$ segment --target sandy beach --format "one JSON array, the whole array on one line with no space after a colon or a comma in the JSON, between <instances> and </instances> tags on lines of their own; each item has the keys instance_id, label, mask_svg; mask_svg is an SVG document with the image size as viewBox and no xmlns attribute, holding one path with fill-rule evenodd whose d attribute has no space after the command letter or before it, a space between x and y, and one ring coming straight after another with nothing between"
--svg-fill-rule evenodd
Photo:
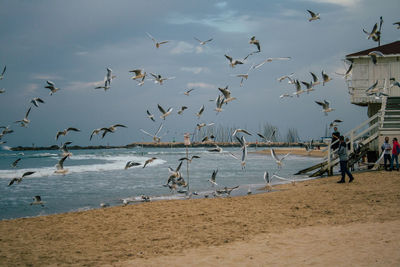
<instances>
[{"instance_id":1,"label":"sandy beach","mask_svg":"<svg viewBox=\"0 0 400 267\"><path fill-rule=\"evenodd\" d=\"M205 266L291 266L295 265L340 266L360 265L365 266L400 266L400 172L366 172L355 174L355 181L351 184L337 184L338 177L323 178L300 183L275 186L273 192L240 197L228 198L164 201L47 216L0 221L0 266L71 266Z\"/></svg>"},{"instance_id":2,"label":"sandy beach","mask_svg":"<svg viewBox=\"0 0 400 267\"><path fill-rule=\"evenodd\" d=\"M291 153L291 155L305 156L312 157L324 157L327 155L327 151L324 151L323 148L319 149L310 150L308 151L304 148L295 147L291 147L283 148L285 147L281 147L279 148L275 148L274 150L277 155L284 155L288 153ZM261 150L254 152L250 151L250 153L266 154L270 155L270 153L271 153L269 148Z\"/></svg>"}]
</instances>

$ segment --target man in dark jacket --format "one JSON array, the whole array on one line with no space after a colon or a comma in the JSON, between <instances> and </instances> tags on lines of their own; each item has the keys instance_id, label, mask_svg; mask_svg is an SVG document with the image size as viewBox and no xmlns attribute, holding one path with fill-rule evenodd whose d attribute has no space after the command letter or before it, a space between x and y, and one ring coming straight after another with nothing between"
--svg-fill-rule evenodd
<instances>
[{"instance_id":1,"label":"man in dark jacket","mask_svg":"<svg viewBox=\"0 0 400 267\"><path fill-rule=\"evenodd\" d=\"M339 146L338 153L341 171L341 180L340 180L336 183L345 183L345 175L346 173L349 177L349 183L351 183L354 179L353 175L351 173L348 168L348 162L347 147L343 136L340 136L339 139Z\"/></svg>"}]
</instances>

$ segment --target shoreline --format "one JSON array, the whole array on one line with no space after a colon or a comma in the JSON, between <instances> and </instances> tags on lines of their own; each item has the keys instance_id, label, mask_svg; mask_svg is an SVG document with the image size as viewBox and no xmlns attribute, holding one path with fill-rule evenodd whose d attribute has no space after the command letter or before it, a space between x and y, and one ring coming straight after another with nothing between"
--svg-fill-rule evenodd
<instances>
[{"instance_id":1,"label":"shoreline","mask_svg":"<svg viewBox=\"0 0 400 267\"><path fill-rule=\"evenodd\" d=\"M283 245L288 237L280 235L298 229L300 235L310 227L321 227L322 232L334 231L334 227L356 224L386 223L400 219L400 177L397 172L376 171L355 174L355 181L351 184L337 184L338 176L299 182L294 186L290 184L274 186L275 191L267 194L258 194L230 198L192 199L185 201L170 200L92 210L79 212L0 221L0 258L3 265L86 265L90 266L109 265L128 265L133 261L149 266L154 265L160 257L169 257L169 265L183 265L176 256L190 254L196 261L204 257L200 252L212 247L224 248L229 245L235 246L244 242L244 248L254 243L257 236L279 235ZM367 247L372 244L365 243L370 233L357 230L354 242L363 244ZM330 255L317 255L320 262ZM254 256L266 260L261 251ZM387 248L393 248L397 243L386 243ZM319 241L319 248L330 245ZM372 256L374 252L364 247ZM392 255L394 261L398 255ZM339 241L345 238L338 236ZM245 253L252 253L249 249Z\"/></svg>"}]
</instances>

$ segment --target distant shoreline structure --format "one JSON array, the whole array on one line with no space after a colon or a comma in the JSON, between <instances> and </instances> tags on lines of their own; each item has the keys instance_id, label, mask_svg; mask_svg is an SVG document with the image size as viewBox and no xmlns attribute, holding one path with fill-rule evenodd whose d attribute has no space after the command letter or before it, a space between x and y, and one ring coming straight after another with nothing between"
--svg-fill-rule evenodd
<instances>
[{"instance_id":1,"label":"distant shoreline structure","mask_svg":"<svg viewBox=\"0 0 400 267\"><path fill-rule=\"evenodd\" d=\"M184 142L162 142L158 143L150 142L136 142L127 145L115 146L109 145L105 146L101 145L93 146L69 146L68 149L71 150L78 150L101 149L106 149L133 148L138 147L171 148L181 148L185 147ZM249 142L247 147L294 147L305 148L306 143L298 142L293 143L283 142L272 142L268 143L264 142ZM215 145L222 147L240 147L240 144L235 142L212 142L206 143L198 142L194 142L188 147L215 147ZM56 150L61 149L56 144L51 146L44 146L38 147L34 146L30 147L24 146L19 146L10 148L11 151L24 151L47 150ZM325 148L326 144L321 142L319 143L314 143L313 146L315 147L319 146Z\"/></svg>"}]
</instances>

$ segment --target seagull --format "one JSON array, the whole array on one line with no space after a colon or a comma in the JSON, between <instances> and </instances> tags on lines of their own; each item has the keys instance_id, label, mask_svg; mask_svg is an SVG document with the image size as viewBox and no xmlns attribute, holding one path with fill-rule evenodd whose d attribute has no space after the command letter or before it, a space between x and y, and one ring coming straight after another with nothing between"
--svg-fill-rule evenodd
<instances>
[{"instance_id":1,"label":"seagull","mask_svg":"<svg viewBox=\"0 0 400 267\"><path fill-rule=\"evenodd\" d=\"M268 58L260 63L256 65L252 65L254 66L251 68L256 69L262 66L263 65L268 62L271 62L275 60L289 60L292 58L290 57L279 57L275 58Z\"/></svg>"},{"instance_id":2,"label":"seagull","mask_svg":"<svg viewBox=\"0 0 400 267\"><path fill-rule=\"evenodd\" d=\"M154 83L162 85L165 80L175 79L175 77L172 77L164 78L159 74L149 73L154 77L153 81L154 79Z\"/></svg>"},{"instance_id":3,"label":"seagull","mask_svg":"<svg viewBox=\"0 0 400 267\"><path fill-rule=\"evenodd\" d=\"M353 67L353 63L351 63L349 67L344 74L339 73L335 72L338 76L339 75L343 76L343 78L347 79L348 77L351 73Z\"/></svg>"},{"instance_id":4,"label":"seagull","mask_svg":"<svg viewBox=\"0 0 400 267\"><path fill-rule=\"evenodd\" d=\"M182 114L185 109L187 109L187 106L182 106L178 112L177 112L180 116Z\"/></svg>"},{"instance_id":5,"label":"seagull","mask_svg":"<svg viewBox=\"0 0 400 267\"><path fill-rule=\"evenodd\" d=\"M21 181L22 183L22 179L27 176L34 174L36 172L29 171L27 172L26 172L21 176L22 177L14 178L9 182L8 186L10 186L16 182L19 184Z\"/></svg>"},{"instance_id":6,"label":"seagull","mask_svg":"<svg viewBox=\"0 0 400 267\"><path fill-rule=\"evenodd\" d=\"M40 105L37 103L45 103L41 98L37 97L33 98L30 102L31 103L35 106L37 107Z\"/></svg>"},{"instance_id":7,"label":"seagull","mask_svg":"<svg viewBox=\"0 0 400 267\"><path fill-rule=\"evenodd\" d=\"M322 111L324 112L327 117L328 114L327 113L332 111L336 109L332 108L329 107L330 103L328 101L324 100L324 102L316 101L315 102L319 105L321 105L323 109Z\"/></svg>"},{"instance_id":8,"label":"seagull","mask_svg":"<svg viewBox=\"0 0 400 267\"><path fill-rule=\"evenodd\" d=\"M393 25L397 25L397 27L395 28L400 29L400 22L396 22L394 23L393 24Z\"/></svg>"},{"instance_id":9,"label":"seagull","mask_svg":"<svg viewBox=\"0 0 400 267\"><path fill-rule=\"evenodd\" d=\"M222 153L223 149L216 144L215 143L215 148L207 150L209 152L215 152Z\"/></svg>"},{"instance_id":10,"label":"seagull","mask_svg":"<svg viewBox=\"0 0 400 267\"><path fill-rule=\"evenodd\" d=\"M102 128L96 128L98 129L94 129L92 132L90 136L90 140L91 140L93 136L99 134L102 130Z\"/></svg>"},{"instance_id":11,"label":"seagull","mask_svg":"<svg viewBox=\"0 0 400 267\"><path fill-rule=\"evenodd\" d=\"M224 56L229 60L230 64L230 65L233 69L235 66L236 65L241 64L245 64L241 61L237 60L233 60L233 58L225 54Z\"/></svg>"},{"instance_id":12,"label":"seagull","mask_svg":"<svg viewBox=\"0 0 400 267\"><path fill-rule=\"evenodd\" d=\"M248 69L247 73L234 75L235 76L241 78L240 87L244 86L243 85L244 80L247 80L249 75L250 70L254 68L252 67L255 65L253 65Z\"/></svg>"},{"instance_id":13,"label":"seagull","mask_svg":"<svg viewBox=\"0 0 400 267\"><path fill-rule=\"evenodd\" d=\"M155 122L154 115L149 112L149 110L146 110L146 112L148 116L147 117L153 121L154 122Z\"/></svg>"},{"instance_id":14,"label":"seagull","mask_svg":"<svg viewBox=\"0 0 400 267\"><path fill-rule=\"evenodd\" d=\"M18 163L21 159L22 158L19 158L15 160L11 165L12 168L16 168Z\"/></svg>"},{"instance_id":15,"label":"seagull","mask_svg":"<svg viewBox=\"0 0 400 267\"><path fill-rule=\"evenodd\" d=\"M296 92L292 93L298 97L301 96L299 95L305 92L305 91L301 89L301 86L299 81L297 80L295 80L294 83L296 90Z\"/></svg>"},{"instance_id":16,"label":"seagull","mask_svg":"<svg viewBox=\"0 0 400 267\"><path fill-rule=\"evenodd\" d=\"M281 169L283 164L283 160L289 155L292 153L290 152L288 153L280 159L277 156L274 150L275 149L270 148L272 149L270 149L272 158L274 159L277 164L279 169Z\"/></svg>"},{"instance_id":17,"label":"seagull","mask_svg":"<svg viewBox=\"0 0 400 267\"><path fill-rule=\"evenodd\" d=\"M143 164L143 168L144 168L149 164L153 162L153 161L157 159L156 157L153 157L145 161L144 166Z\"/></svg>"},{"instance_id":18,"label":"seagull","mask_svg":"<svg viewBox=\"0 0 400 267\"><path fill-rule=\"evenodd\" d=\"M235 137L237 133L241 132L248 135L252 136L253 135L246 130L244 129L235 129L234 133L233 131L232 138L234 135Z\"/></svg>"},{"instance_id":19,"label":"seagull","mask_svg":"<svg viewBox=\"0 0 400 267\"><path fill-rule=\"evenodd\" d=\"M107 133L114 133L117 127L120 127L127 128L127 126L120 124L115 124L107 128L105 127L100 129L103 131L102 138L103 139Z\"/></svg>"},{"instance_id":20,"label":"seagull","mask_svg":"<svg viewBox=\"0 0 400 267\"><path fill-rule=\"evenodd\" d=\"M333 79L329 77L328 74L324 73L324 71L322 71L321 74L322 74L323 82L323 87L325 84L326 83L328 82Z\"/></svg>"},{"instance_id":21,"label":"seagull","mask_svg":"<svg viewBox=\"0 0 400 267\"><path fill-rule=\"evenodd\" d=\"M268 143L271 143L272 141L267 139L265 136L260 133L257 133L258 136L263 139Z\"/></svg>"},{"instance_id":22,"label":"seagull","mask_svg":"<svg viewBox=\"0 0 400 267\"><path fill-rule=\"evenodd\" d=\"M46 81L47 85L47 86L44 87L50 90L50 93L48 94L52 95L59 90L61 89L54 86L56 85L51 81Z\"/></svg>"},{"instance_id":23,"label":"seagull","mask_svg":"<svg viewBox=\"0 0 400 267\"><path fill-rule=\"evenodd\" d=\"M196 115L198 118L199 120L201 116L204 111L204 106L203 104L199 111L200 112L196 113Z\"/></svg>"},{"instance_id":24,"label":"seagull","mask_svg":"<svg viewBox=\"0 0 400 267\"><path fill-rule=\"evenodd\" d=\"M376 82L369 87L366 91L367 92L375 91L373 90L376 88L378 84L378 80L376 80Z\"/></svg>"},{"instance_id":25,"label":"seagull","mask_svg":"<svg viewBox=\"0 0 400 267\"><path fill-rule=\"evenodd\" d=\"M400 87L400 83L397 81L396 80L396 79L392 77L391 79L390 77L390 83L391 81L390 85L390 89L391 88L395 86L396 86Z\"/></svg>"},{"instance_id":26,"label":"seagull","mask_svg":"<svg viewBox=\"0 0 400 267\"><path fill-rule=\"evenodd\" d=\"M374 95L375 97L373 98L378 99L379 99L384 96L390 96L386 93L382 92L378 91L379 92L370 92L366 94L369 96L370 96Z\"/></svg>"},{"instance_id":27,"label":"seagull","mask_svg":"<svg viewBox=\"0 0 400 267\"><path fill-rule=\"evenodd\" d=\"M168 168L170 175L168 179L167 184L169 184L171 180L179 178L181 178L180 168L181 168L183 161L180 161L180 162L177 168L174 170L170 167L168 167Z\"/></svg>"},{"instance_id":28,"label":"seagull","mask_svg":"<svg viewBox=\"0 0 400 267\"><path fill-rule=\"evenodd\" d=\"M98 86L94 88L97 89L104 89L104 91L106 91L111 88L111 87L106 84L108 84L106 79L105 78L104 85L105 86Z\"/></svg>"},{"instance_id":29,"label":"seagull","mask_svg":"<svg viewBox=\"0 0 400 267\"><path fill-rule=\"evenodd\" d=\"M373 51L369 53L368 52L368 56L370 56L372 61L375 66L377 62L377 57L382 57L385 55L382 52L378 51Z\"/></svg>"},{"instance_id":30,"label":"seagull","mask_svg":"<svg viewBox=\"0 0 400 267\"><path fill-rule=\"evenodd\" d=\"M41 199L41 196L37 195L38 196L34 196L33 199L34 201L29 204L31 205L42 205L40 206L44 207L44 203Z\"/></svg>"},{"instance_id":31,"label":"seagull","mask_svg":"<svg viewBox=\"0 0 400 267\"><path fill-rule=\"evenodd\" d=\"M178 159L180 160L178 161L182 161L187 160L190 164L195 157L196 159L200 158L200 156L194 155L192 155L192 157L190 159L186 157Z\"/></svg>"},{"instance_id":32,"label":"seagull","mask_svg":"<svg viewBox=\"0 0 400 267\"><path fill-rule=\"evenodd\" d=\"M222 93L225 98L225 100L228 99L232 99L231 94L231 93L228 89L228 85L224 88L218 88L218 90ZM224 102L225 104L225 101Z\"/></svg>"},{"instance_id":33,"label":"seagull","mask_svg":"<svg viewBox=\"0 0 400 267\"><path fill-rule=\"evenodd\" d=\"M280 95L280 98L289 97L293 97L293 96L287 93L283 93L285 94Z\"/></svg>"},{"instance_id":34,"label":"seagull","mask_svg":"<svg viewBox=\"0 0 400 267\"><path fill-rule=\"evenodd\" d=\"M306 86L306 88L305 92L307 92L307 94L310 92L315 90L313 87L312 81L311 83L306 83L308 82L301 81L302 84Z\"/></svg>"},{"instance_id":35,"label":"seagull","mask_svg":"<svg viewBox=\"0 0 400 267\"><path fill-rule=\"evenodd\" d=\"M65 175L68 171L68 169L64 169L64 165L63 167L64 162L70 155L68 154L64 156L63 156L56 165L57 170L53 172L57 174L61 174Z\"/></svg>"},{"instance_id":36,"label":"seagull","mask_svg":"<svg viewBox=\"0 0 400 267\"><path fill-rule=\"evenodd\" d=\"M163 41L159 42L152 36L148 33L146 31L146 33L148 36L153 42L156 48L159 48L160 46L161 45L170 42L168 41Z\"/></svg>"},{"instance_id":37,"label":"seagull","mask_svg":"<svg viewBox=\"0 0 400 267\"><path fill-rule=\"evenodd\" d=\"M138 82L137 86L142 86L143 85L145 81L146 76L147 75L143 76L141 80L139 81Z\"/></svg>"},{"instance_id":38,"label":"seagull","mask_svg":"<svg viewBox=\"0 0 400 267\"><path fill-rule=\"evenodd\" d=\"M338 124L336 123L339 123L343 122L343 121L339 119L336 119L330 123L329 128L332 128L337 126Z\"/></svg>"},{"instance_id":39,"label":"seagull","mask_svg":"<svg viewBox=\"0 0 400 267\"><path fill-rule=\"evenodd\" d=\"M73 154L69 152L67 148L68 144L69 145L73 143L70 141L68 141L63 144L62 145L60 148L60 150L63 152L62 156L66 156L67 155L71 156Z\"/></svg>"},{"instance_id":40,"label":"seagull","mask_svg":"<svg viewBox=\"0 0 400 267\"><path fill-rule=\"evenodd\" d=\"M371 32L367 32L364 28L363 31L366 35L367 33L367 39L373 38L374 40L374 36L376 38L378 31L378 23L375 23Z\"/></svg>"},{"instance_id":41,"label":"seagull","mask_svg":"<svg viewBox=\"0 0 400 267\"><path fill-rule=\"evenodd\" d=\"M3 129L0 134L0 140L4 135L9 134L14 132L13 130L9 128L11 126L5 126L7 127L3 126L0 126L0 129Z\"/></svg>"},{"instance_id":42,"label":"seagull","mask_svg":"<svg viewBox=\"0 0 400 267\"><path fill-rule=\"evenodd\" d=\"M221 194L228 194L226 195L230 196L231 192L236 189L240 187L238 186L236 186L231 188L225 187L223 188L225 189L220 190L216 190L216 193Z\"/></svg>"},{"instance_id":43,"label":"seagull","mask_svg":"<svg viewBox=\"0 0 400 267\"><path fill-rule=\"evenodd\" d=\"M154 142L159 143L161 141L161 137L159 137L157 136L161 130L163 126L163 124L160 124L160 125L158 129L154 135L151 134L147 132L142 129L139 130L146 134L152 137Z\"/></svg>"},{"instance_id":44,"label":"seagull","mask_svg":"<svg viewBox=\"0 0 400 267\"><path fill-rule=\"evenodd\" d=\"M272 189L271 180L269 176L269 173L266 171L265 170L263 177L266 184L265 188L269 191L273 190Z\"/></svg>"},{"instance_id":45,"label":"seagull","mask_svg":"<svg viewBox=\"0 0 400 267\"><path fill-rule=\"evenodd\" d=\"M190 92L194 90L193 88L191 89L190 89L184 92L185 95L188 96L189 96Z\"/></svg>"},{"instance_id":46,"label":"seagull","mask_svg":"<svg viewBox=\"0 0 400 267\"><path fill-rule=\"evenodd\" d=\"M290 73L292 74L282 76L277 79L280 83L281 82L285 79L288 79L294 75L294 73Z\"/></svg>"},{"instance_id":47,"label":"seagull","mask_svg":"<svg viewBox=\"0 0 400 267\"><path fill-rule=\"evenodd\" d=\"M311 17L307 20L310 22L314 20L320 19L320 15L318 12L317 14L312 11L308 10L307 10L310 14Z\"/></svg>"},{"instance_id":48,"label":"seagull","mask_svg":"<svg viewBox=\"0 0 400 267\"><path fill-rule=\"evenodd\" d=\"M127 170L129 168L136 166L140 166L141 164L142 163L138 163L133 161L128 161L125 166L124 169Z\"/></svg>"},{"instance_id":49,"label":"seagull","mask_svg":"<svg viewBox=\"0 0 400 267\"><path fill-rule=\"evenodd\" d=\"M215 124L213 122L208 124L204 123L201 123L196 125L198 130L199 130L203 127L207 126L211 126Z\"/></svg>"},{"instance_id":50,"label":"seagull","mask_svg":"<svg viewBox=\"0 0 400 267\"><path fill-rule=\"evenodd\" d=\"M6 66L4 66L2 73L0 75L0 80L3 80L6 69Z\"/></svg>"},{"instance_id":51,"label":"seagull","mask_svg":"<svg viewBox=\"0 0 400 267\"><path fill-rule=\"evenodd\" d=\"M204 45L208 42L210 42L214 39L212 38L211 38L205 41L202 41L195 37L194 38L195 40L199 42L200 45Z\"/></svg>"},{"instance_id":52,"label":"seagull","mask_svg":"<svg viewBox=\"0 0 400 267\"><path fill-rule=\"evenodd\" d=\"M213 170L213 172L211 178L207 180L212 184L213 187L214 185L217 186L219 185L216 183L216 177L218 172L218 168L217 170Z\"/></svg>"},{"instance_id":53,"label":"seagull","mask_svg":"<svg viewBox=\"0 0 400 267\"><path fill-rule=\"evenodd\" d=\"M254 44L257 48L259 53L261 50L260 44L258 39L257 41L255 36L252 36L249 42L250 44Z\"/></svg>"},{"instance_id":54,"label":"seagull","mask_svg":"<svg viewBox=\"0 0 400 267\"><path fill-rule=\"evenodd\" d=\"M131 77L131 79L135 80L139 79L143 79L146 75L146 71L145 73L144 70L140 69L134 69L136 70L132 70L128 72L135 73L135 76Z\"/></svg>"},{"instance_id":55,"label":"seagull","mask_svg":"<svg viewBox=\"0 0 400 267\"><path fill-rule=\"evenodd\" d=\"M311 86L314 86L320 84L319 80L317 76L318 75L316 75L312 72L310 72L311 75L313 80L311 84L313 85Z\"/></svg>"},{"instance_id":56,"label":"seagull","mask_svg":"<svg viewBox=\"0 0 400 267\"><path fill-rule=\"evenodd\" d=\"M31 110L31 106L26 113L24 119L16 121L14 122L16 123L20 123L20 126L22 127L26 127L28 126L26 125L30 123L30 119L29 121L28 116Z\"/></svg>"},{"instance_id":57,"label":"seagull","mask_svg":"<svg viewBox=\"0 0 400 267\"><path fill-rule=\"evenodd\" d=\"M271 133L269 138L267 138L263 135L259 133L257 133L258 136L263 139L268 143L271 143L272 138L275 138L276 128L274 128L272 132L273 133Z\"/></svg>"},{"instance_id":58,"label":"seagull","mask_svg":"<svg viewBox=\"0 0 400 267\"><path fill-rule=\"evenodd\" d=\"M5 93L5 89L3 88L0 89L0 94Z\"/></svg>"},{"instance_id":59,"label":"seagull","mask_svg":"<svg viewBox=\"0 0 400 267\"><path fill-rule=\"evenodd\" d=\"M217 113L218 115L218 113L223 111L222 106L224 103L225 100L220 94L216 100L216 106L215 110Z\"/></svg>"},{"instance_id":60,"label":"seagull","mask_svg":"<svg viewBox=\"0 0 400 267\"><path fill-rule=\"evenodd\" d=\"M247 154L247 146L246 141L244 137L245 136L241 136L241 138L239 138L239 137L235 135L236 138L239 142L241 146L242 151L242 155L241 162L242 169L245 169Z\"/></svg>"},{"instance_id":61,"label":"seagull","mask_svg":"<svg viewBox=\"0 0 400 267\"><path fill-rule=\"evenodd\" d=\"M166 117L171 114L171 113L173 109L173 108L170 107L166 112L158 103L158 107L159 111L163 114L159 117L162 118L164 121Z\"/></svg>"},{"instance_id":62,"label":"seagull","mask_svg":"<svg viewBox=\"0 0 400 267\"><path fill-rule=\"evenodd\" d=\"M106 88L108 85L108 87L112 85L111 84L112 80L117 76L113 75L112 74L112 69L108 68L107 69L106 68L107 72L105 79L105 84Z\"/></svg>"},{"instance_id":63,"label":"seagull","mask_svg":"<svg viewBox=\"0 0 400 267\"><path fill-rule=\"evenodd\" d=\"M209 137L207 136L205 136L201 141L201 143L205 143L209 141Z\"/></svg>"},{"instance_id":64,"label":"seagull","mask_svg":"<svg viewBox=\"0 0 400 267\"><path fill-rule=\"evenodd\" d=\"M56 135L55 139L58 140L59 136L64 135L62 136L66 136L70 130L71 131L80 132L80 130L76 128L72 127L68 127L70 128L65 129L62 131L58 131Z\"/></svg>"}]
</instances>

